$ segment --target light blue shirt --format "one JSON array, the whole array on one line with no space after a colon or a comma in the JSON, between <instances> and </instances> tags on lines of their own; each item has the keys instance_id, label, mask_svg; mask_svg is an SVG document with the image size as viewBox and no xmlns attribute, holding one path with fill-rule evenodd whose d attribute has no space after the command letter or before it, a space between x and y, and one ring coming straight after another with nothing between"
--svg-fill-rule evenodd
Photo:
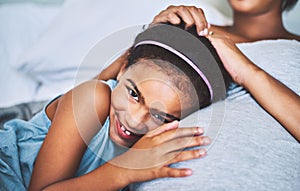
<instances>
[{"instance_id":1,"label":"light blue shirt","mask_svg":"<svg viewBox=\"0 0 300 191\"><path fill-rule=\"evenodd\" d=\"M27 190L30 180L35 160L42 144L48 132L51 122L46 114L45 110L50 101L42 111L36 114L30 121L26 121L17 119L12 120L5 123L3 129L0 130L0 190ZM106 122L98 133L94 137L91 141L82 159L76 174L78 176L85 174L97 168L102 165L107 161L126 151L126 149L117 145L110 139L109 132L109 118L107 118ZM113 80L110 80L106 82L112 90L116 86L117 82Z\"/></svg>"}]
</instances>

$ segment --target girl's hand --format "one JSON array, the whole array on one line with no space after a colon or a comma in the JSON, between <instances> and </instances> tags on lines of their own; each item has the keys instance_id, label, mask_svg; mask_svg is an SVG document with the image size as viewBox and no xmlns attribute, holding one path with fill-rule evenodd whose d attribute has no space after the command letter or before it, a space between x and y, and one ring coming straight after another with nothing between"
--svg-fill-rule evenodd
<instances>
[{"instance_id":1,"label":"girl's hand","mask_svg":"<svg viewBox=\"0 0 300 191\"><path fill-rule=\"evenodd\" d=\"M182 177L192 175L192 170L187 168L176 169L169 166L171 164L202 157L206 155L206 150L203 148L191 150L185 150L183 149L198 146L208 145L210 142L209 137L201 136L203 133L203 129L197 127L185 128L178 128L178 122L175 121L171 123L162 125L162 126L146 134L128 151L110 161L114 166L118 166L126 170L126 178L129 178L128 183L145 181L165 177Z\"/></svg>"},{"instance_id":2,"label":"girl's hand","mask_svg":"<svg viewBox=\"0 0 300 191\"><path fill-rule=\"evenodd\" d=\"M168 8L162 11L156 16L155 17L152 22L154 24L156 23L169 22L172 24L180 24L182 20L186 24L186 28L190 27L194 25L196 26L197 31L199 35L204 36L208 34L208 28L210 28L210 24L207 22L206 18L202 9L194 6L169 6Z\"/></svg>"}]
</instances>

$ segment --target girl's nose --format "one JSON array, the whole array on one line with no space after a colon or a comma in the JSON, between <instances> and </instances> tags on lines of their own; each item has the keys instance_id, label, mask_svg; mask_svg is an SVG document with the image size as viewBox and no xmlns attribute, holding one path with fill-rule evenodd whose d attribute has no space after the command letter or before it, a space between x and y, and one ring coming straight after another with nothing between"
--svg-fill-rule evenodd
<instances>
[{"instance_id":1,"label":"girl's nose","mask_svg":"<svg viewBox=\"0 0 300 191\"><path fill-rule=\"evenodd\" d=\"M131 108L128 112L126 116L126 121L130 128L135 130L139 132L135 132L138 133L143 134L147 132L147 125L146 125L148 120L149 120L150 115L148 109L145 107L139 107L137 108Z\"/></svg>"}]
</instances>

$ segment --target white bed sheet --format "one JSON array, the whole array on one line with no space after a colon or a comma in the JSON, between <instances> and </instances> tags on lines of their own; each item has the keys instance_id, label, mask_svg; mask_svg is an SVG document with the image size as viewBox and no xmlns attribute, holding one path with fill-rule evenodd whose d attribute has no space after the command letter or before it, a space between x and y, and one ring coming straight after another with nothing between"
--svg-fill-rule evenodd
<instances>
[{"instance_id":1,"label":"white bed sheet","mask_svg":"<svg viewBox=\"0 0 300 191\"><path fill-rule=\"evenodd\" d=\"M7 29L0 33L0 39L5 42L0 44L1 67L1 71L5 71L1 77L1 81L0 86L2 94L0 102L0 106L7 106L22 102L50 99L55 96L64 92L75 85L74 79L77 73L77 69L83 59L88 52L98 41L119 30L128 27L150 23L156 14L170 5L189 4L203 7L211 23L216 24L227 24L231 21L208 4L193 0L183 1L178 0L150 1L131 0L123 1L112 0L109 3L96 0L68 0L62 5L56 4L17 3L11 4L0 4L0 26ZM104 63L99 63L99 66L92 68L85 68L86 76L78 81L82 81L93 76L103 68ZM134 39L123 39L130 42Z\"/></svg>"},{"instance_id":2,"label":"white bed sheet","mask_svg":"<svg viewBox=\"0 0 300 191\"><path fill-rule=\"evenodd\" d=\"M17 70L13 67L21 55L29 49L34 43L38 41L43 32L47 29L49 25L60 9L60 4L50 4L18 3L9 3L7 4L0 4L0 69L1 73L0 78L0 90L1 94L0 99L0 107L7 106L22 102L33 101L40 83L29 75Z\"/></svg>"}]
</instances>

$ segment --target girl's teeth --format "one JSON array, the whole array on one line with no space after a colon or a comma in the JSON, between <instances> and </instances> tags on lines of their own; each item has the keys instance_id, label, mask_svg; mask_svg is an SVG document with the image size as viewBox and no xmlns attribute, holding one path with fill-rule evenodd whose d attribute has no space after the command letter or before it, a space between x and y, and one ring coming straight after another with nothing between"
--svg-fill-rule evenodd
<instances>
[{"instance_id":1,"label":"girl's teeth","mask_svg":"<svg viewBox=\"0 0 300 191\"><path fill-rule=\"evenodd\" d=\"M127 135L131 135L131 133L130 132L126 130L125 132Z\"/></svg>"},{"instance_id":2,"label":"girl's teeth","mask_svg":"<svg viewBox=\"0 0 300 191\"><path fill-rule=\"evenodd\" d=\"M126 129L122 126L121 125L121 130L125 132Z\"/></svg>"},{"instance_id":3,"label":"girl's teeth","mask_svg":"<svg viewBox=\"0 0 300 191\"><path fill-rule=\"evenodd\" d=\"M127 130L126 129L124 126L121 126L121 130L127 134L128 135L132 135L130 134L132 133Z\"/></svg>"}]
</instances>

